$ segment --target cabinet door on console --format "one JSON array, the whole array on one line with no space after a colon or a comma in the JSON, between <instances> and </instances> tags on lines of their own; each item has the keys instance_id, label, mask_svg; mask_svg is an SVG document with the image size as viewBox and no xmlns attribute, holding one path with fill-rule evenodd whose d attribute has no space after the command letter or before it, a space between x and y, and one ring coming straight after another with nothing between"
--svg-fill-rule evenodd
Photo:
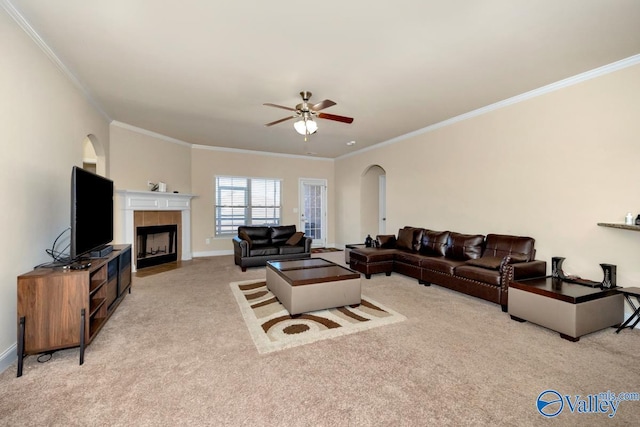
<instances>
[{"instance_id":1,"label":"cabinet door on console","mask_svg":"<svg viewBox=\"0 0 640 427\"><path fill-rule=\"evenodd\" d=\"M89 272L53 272L49 269L43 269L18 277L18 318L25 317L25 352L30 354L56 349L79 345L79 341L81 318L81 308L87 308L89 299L88 290Z\"/></svg>"}]
</instances>

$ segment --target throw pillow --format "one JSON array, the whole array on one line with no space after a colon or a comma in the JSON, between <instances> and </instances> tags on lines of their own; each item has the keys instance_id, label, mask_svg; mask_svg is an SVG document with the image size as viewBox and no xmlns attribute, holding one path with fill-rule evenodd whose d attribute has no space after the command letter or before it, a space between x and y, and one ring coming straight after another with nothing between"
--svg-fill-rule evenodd
<instances>
[{"instance_id":1,"label":"throw pillow","mask_svg":"<svg viewBox=\"0 0 640 427\"><path fill-rule=\"evenodd\" d=\"M413 252L413 241L414 233L413 229L409 229L403 228L405 229L399 229L398 234L398 238L396 243L398 249L405 249Z\"/></svg>"},{"instance_id":2,"label":"throw pillow","mask_svg":"<svg viewBox=\"0 0 640 427\"><path fill-rule=\"evenodd\" d=\"M298 245L304 235L304 232L295 232L285 243L285 245L294 246Z\"/></svg>"},{"instance_id":3,"label":"throw pillow","mask_svg":"<svg viewBox=\"0 0 640 427\"><path fill-rule=\"evenodd\" d=\"M445 253L447 258L459 260L467 260L480 258L483 249L484 237L483 235L472 235L450 232L448 239L447 247Z\"/></svg>"},{"instance_id":4,"label":"throw pillow","mask_svg":"<svg viewBox=\"0 0 640 427\"><path fill-rule=\"evenodd\" d=\"M244 231L240 231L238 235L241 239L245 240L248 244L248 248L251 249L252 243L252 241L248 234Z\"/></svg>"},{"instance_id":5,"label":"throw pillow","mask_svg":"<svg viewBox=\"0 0 640 427\"><path fill-rule=\"evenodd\" d=\"M379 244L380 249L381 248L394 248L396 245L396 240L395 235L378 235L376 238Z\"/></svg>"},{"instance_id":6,"label":"throw pillow","mask_svg":"<svg viewBox=\"0 0 640 427\"><path fill-rule=\"evenodd\" d=\"M444 256L446 249L449 235L449 231L443 231L441 232L429 230L424 230L422 237L422 244L420 249L420 253L427 255Z\"/></svg>"}]
</instances>

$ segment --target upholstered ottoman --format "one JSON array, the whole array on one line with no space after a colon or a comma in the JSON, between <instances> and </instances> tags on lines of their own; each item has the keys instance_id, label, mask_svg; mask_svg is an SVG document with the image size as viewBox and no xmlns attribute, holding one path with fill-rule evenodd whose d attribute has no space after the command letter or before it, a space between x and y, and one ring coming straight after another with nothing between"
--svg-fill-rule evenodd
<instances>
[{"instance_id":1,"label":"upholstered ottoman","mask_svg":"<svg viewBox=\"0 0 640 427\"><path fill-rule=\"evenodd\" d=\"M395 249L373 248L357 248L350 251L350 268L364 274L367 279L370 279L371 274L384 273L388 276L390 276L393 269L394 255L397 251Z\"/></svg>"},{"instance_id":2,"label":"upholstered ottoman","mask_svg":"<svg viewBox=\"0 0 640 427\"><path fill-rule=\"evenodd\" d=\"M276 297L288 311L292 315L330 308L361 304L361 291L360 274L330 261L319 258L309 258L309 259L277 261L267 261L266 276L267 287Z\"/></svg>"}]
</instances>

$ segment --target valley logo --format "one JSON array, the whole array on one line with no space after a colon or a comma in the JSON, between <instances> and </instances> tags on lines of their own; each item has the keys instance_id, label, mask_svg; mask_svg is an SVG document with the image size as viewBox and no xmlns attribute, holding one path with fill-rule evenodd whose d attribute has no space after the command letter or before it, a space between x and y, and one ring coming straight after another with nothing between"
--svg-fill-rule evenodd
<instances>
[{"instance_id":1,"label":"valley logo","mask_svg":"<svg viewBox=\"0 0 640 427\"><path fill-rule=\"evenodd\" d=\"M614 417L622 401L640 401L640 393L622 393L616 394L610 391L585 396L577 395L563 395L555 390L549 389L540 393L536 401L536 406L539 413L543 416L548 418L552 418L557 416L567 409L572 413L584 414L588 413L607 414L610 419Z\"/></svg>"}]
</instances>

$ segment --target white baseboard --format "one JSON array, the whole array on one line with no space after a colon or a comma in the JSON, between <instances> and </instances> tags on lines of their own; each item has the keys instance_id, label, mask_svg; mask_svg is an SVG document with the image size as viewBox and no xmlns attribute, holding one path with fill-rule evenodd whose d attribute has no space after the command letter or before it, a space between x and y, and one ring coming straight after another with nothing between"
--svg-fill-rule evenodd
<instances>
[{"instance_id":1,"label":"white baseboard","mask_svg":"<svg viewBox=\"0 0 640 427\"><path fill-rule=\"evenodd\" d=\"M16 343L0 354L0 372L4 372L8 368L17 360L17 343Z\"/></svg>"},{"instance_id":2,"label":"white baseboard","mask_svg":"<svg viewBox=\"0 0 640 427\"><path fill-rule=\"evenodd\" d=\"M194 252L192 257L204 257L217 256L232 255L234 254L233 250L219 250L217 251Z\"/></svg>"}]
</instances>

